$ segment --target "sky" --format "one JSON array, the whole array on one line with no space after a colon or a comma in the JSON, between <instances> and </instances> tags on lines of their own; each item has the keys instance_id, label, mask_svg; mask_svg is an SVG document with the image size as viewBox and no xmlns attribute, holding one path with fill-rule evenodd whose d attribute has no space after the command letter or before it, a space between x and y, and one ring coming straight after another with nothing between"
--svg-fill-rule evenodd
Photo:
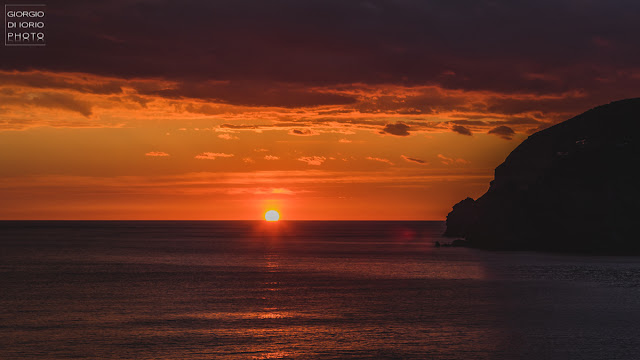
<instances>
[{"instance_id":1,"label":"sky","mask_svg":"<svg viewBox=\"0 0 640 360\"><path fill-rule=\"evenodd\" d=\"M185 1L179 0L50 1L46 10L46 47L0 47L0 219L260 219L268 208L279 210L282 219L337 220L361 219L443 220L453 204L468 196L476 198L487 190L495 169L517 145L533 133L604 103L640 95L640 3L633 1L556 0L552 1L415 1L273 0Z\"/></svg>"}]
</instances>

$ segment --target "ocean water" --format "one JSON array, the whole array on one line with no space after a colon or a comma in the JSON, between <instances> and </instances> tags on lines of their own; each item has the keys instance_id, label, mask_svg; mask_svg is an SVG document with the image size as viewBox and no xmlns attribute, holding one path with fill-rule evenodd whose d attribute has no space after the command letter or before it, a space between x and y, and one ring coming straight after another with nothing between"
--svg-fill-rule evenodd
<instances>
[{"instance_id":1,"label":"ocean water","mask_svg":"<svg viewBox=\"0 0 640 360\"><path fill-rule=\"evenodd\" d=\"M526 252L489 252L463 248L434 248L434 241L449 242L439 236L445 228L442 222L174 222L0 222L0 359L580 359L640 359L640 258L561 255Z\"/></svg>"}]
</instances>

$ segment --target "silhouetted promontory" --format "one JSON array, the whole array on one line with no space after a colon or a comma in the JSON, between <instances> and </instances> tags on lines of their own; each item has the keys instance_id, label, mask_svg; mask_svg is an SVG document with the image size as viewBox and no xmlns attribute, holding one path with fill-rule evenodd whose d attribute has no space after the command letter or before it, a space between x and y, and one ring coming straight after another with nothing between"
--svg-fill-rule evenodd
<instances>
[{"instance_id":1,"label":"silhouetted promontory","mask_svg":"<svg viewBox=\"0 0 640 360\"><path fill-rule=\"evenodd\" d=\"M468 198L455 205L447 217L446 236L465 237L472 247L490 249L633 254L640 254L640 237L638 233L638 208L640 204L638 167L638 135L640 119L640 98L619 101L597 107L573 118L531 135L510 154L495 170L495 177L486 193L476 200Z\"/></svg>"}]
</instances>

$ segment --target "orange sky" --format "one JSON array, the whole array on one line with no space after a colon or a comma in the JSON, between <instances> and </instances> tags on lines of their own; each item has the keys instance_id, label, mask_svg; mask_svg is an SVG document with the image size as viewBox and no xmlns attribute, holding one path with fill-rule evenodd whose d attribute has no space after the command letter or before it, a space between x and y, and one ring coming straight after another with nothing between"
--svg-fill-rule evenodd
<instances>
[{"instance_id":1,"label":"orange sky","mask_svg":"<svg viewBox=\"0 0 640 360\"><path fill-rule=\"evenodd\" d=\"M486 190L495 166L538 124L511 124L516 134L488 134L505 115L486 111L487 103L501 98L500 94L473 92L447 91L434 87L405 88L391 85L374 88L356 84L342 89L316 89L317 92L347 92L358 95L356 104L287 108L233 105L186 98L172 98L141 94L140 88L172 86L164 81L108 78L78 73L30 72L1 72L0 107L0 198L2 219L260 219L268 208L280 210L283 219L443 219L454 203L466 196L478 196ZM449 111L445 109L429 114L406 111L425 95L465 105ZM101 93L97 90L114 83L123 88L121 94ZM478 121L457 121L473 115Z\"/></svg>"},{"instance_id":2,"label":"orange sky","mask_svg":"<svg viewBox=\"0 0 640 360\"><path fill-rule=\"evenodd\" d=\"M46 46L0 46L0 219L261 219L268 207L279 209L283 219L444 219L453 204L468 196L476 198L487 190L495 167L528 135L602 104L640 95L640 47L637 40L639 3L555 1L551 3L502 1L304 1L266 2L262 0L214 1L107 1L61 2L46 5Z\"/></svg>"}]
</instances>

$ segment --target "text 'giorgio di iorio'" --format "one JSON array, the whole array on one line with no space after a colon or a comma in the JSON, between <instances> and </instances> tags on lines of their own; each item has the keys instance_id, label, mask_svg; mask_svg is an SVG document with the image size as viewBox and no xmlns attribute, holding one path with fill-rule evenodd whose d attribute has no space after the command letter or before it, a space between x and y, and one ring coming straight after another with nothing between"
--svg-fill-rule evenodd
<instances>
[{"instance_id":1,"label":"text 'giorgio di iorio'","mask_svg":"<svg viewBox=\"0 0 640 360\"><path fill-rule=\"evenodd\" d=\"M42 46L46 45L46 5L42 4L5 4L5 46Z\"/></svg>"}]
</instances>

